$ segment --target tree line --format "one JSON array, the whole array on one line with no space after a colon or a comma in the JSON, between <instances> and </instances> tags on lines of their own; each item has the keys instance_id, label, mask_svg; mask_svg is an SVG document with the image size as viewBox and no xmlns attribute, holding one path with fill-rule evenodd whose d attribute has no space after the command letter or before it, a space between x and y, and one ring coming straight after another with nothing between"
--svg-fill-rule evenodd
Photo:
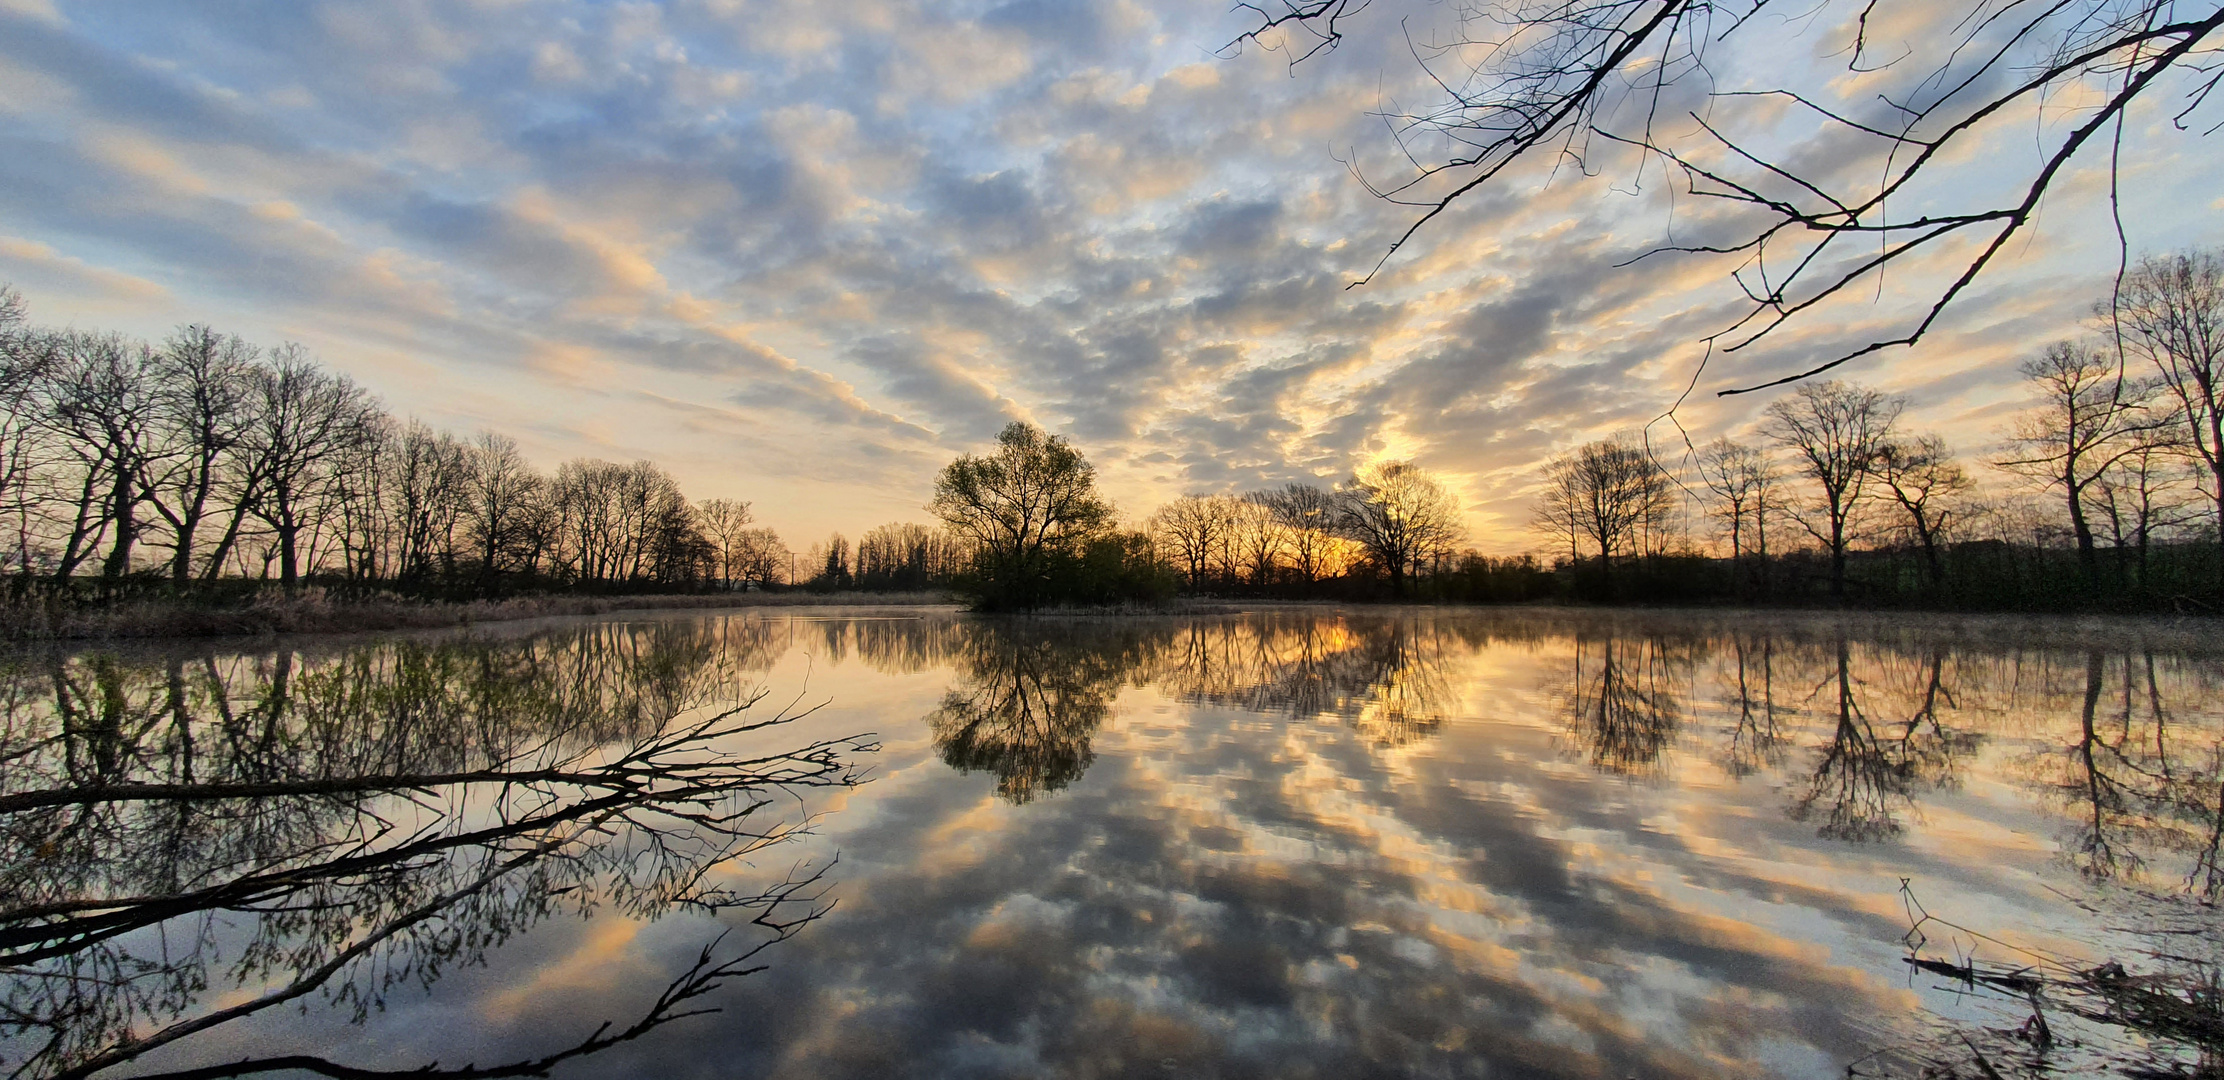
<instances>
[{"instance_id":1,"label":"tree line","mask_svg":"<svg viewBox=\"0 0 2224 1080\"><path fill-rule=\"evenodd\" d=\"M31 327L16 293L0 290L0 517L9 531L0 558L18 596L42 585L109 595L128 581L181 587L242 579L451 594L550 586L623 589L800 585L826 591L956 589L986 609L1160 601L1178 593L1348 599L1824 602L2030 608L2091 606L2213 608L2224 593L2224 252L2146 257L2095 315L2087 339L2055 343L2020 366L2034 402L1980 466L2013 484L1987 483L1937 435L1905 427L1906 398L1842 381L1804 383L1769 407L1755 439L1716 439L1671 466L1627 436L1592 442L1549 461L1532 519L1546 552L1496 559L1464 547L1460 502L1444 483L1412 462L1370 462L1331 487L1299 482L1247 493L1183 495L1131 527L1096 487L1095 469L1069 441L1025 422L1007 426L989 454L960 456L939 473L929 507L939 524L883 524L853 544L838 533L799 556L734 499L692 503L657 465L578 459L542 474L496 432L464 438L388 414L366 390L289 344L267 351L196 324L154 345L112 334Z\"/></svg>"},{"instance_id":2,"label":"tree line","mask_svg":"<svg viewBox=\"0 0 2224 1080\"><path fill-rule=\"evenodd\" d=\"M748 502L726 499L690 502L672 476L652 462L568 461L549 474L534 469L510 438L490 431L465 438L390 414L366 389L291 343L267 350L200 324L182 327L158 344L111 333L33 326L19 293L0 285L0 564L18 598L41 589L114 595L125 586L204 589L236 579L449 593L552 586L648 588L784 583L792 557L773 530L755 526Z\"/></svg>"},{"instance_id":3,"label":"tree line","mask_svg":"<svg viewBox=\"0 0 2224 1080\"><path fill-rule=\"evenodd\" d=\"M954 578L995 606L1062 602L1076 592L1133 599L1168 593L1350 599L1816 602L2037 609L2098 607L2212 610L2224 601L2224 252L2198 251L2143 259L2109 300L2095 307L2086 339L2057 342L2018 366L2032 400L1987 456L1965 462L1940 435L1905 425L1908 398L1844 381L1804 382L1769 407L1753 438L1714 440L1671 463L1627 435L1584 444L1548 462L1531 523L1549 545L1543 553L1496 559L1462 547L1459 501L1440 481L1410 462L1370 463L1333 488L1300 482L1247 493L1185 495L1161 507L1132 532L1115 527L1116 509L1094 491L1093 471L1070 444L1022 423L1007 430L995 455L961 458L942 473L933 509L979 558Z\"/></svg>"},{"instance_id":4,"label":"tree line","mask_svg":"<svg viewBox=\"0 0 2224 1080\"><path fill-rule=\"evenodd\" d=\"M1457 498L1434 476L1410 462L1387 461L1364 465L1332 490L1301 482L1249 493L1185 496L1160 509L1147 523L1151 534L1190 590L1310 596L1331 583L1378 575L1392 596L1408 596L1417 583L1441 575L1455 560L1464 535Z\"/></svg>"},{"instance_id":5,"label":"tree line","mask_svg":"<svg viewBox=\"0 0 2224 1080\"><path fill-rule=\"evenodd\" d=\"M1719 439L1695 449L1682 476L1626 437L1593 442L1552 460L1533 520L1585 595L1768 598L2012 607L2167 606L2213 610L2224 598L2224 303L2224 253L2205 251L2145 258L2127 276L2119 295L2095 307L2088 337L2055 342L2018 366L2032 399L1989 456L1967 465L1936 435L1904 426L1908 398L1841 381L1803 384L1770 406L1753 442Z\"/></svg>"},{"instance_id":6,"label":"tree line","mask_svg":"<svg viewBox=\"0 0 2224 1080\"><path fill-rule=\"evenodd\" d=\"M941 472L930 507L965 556L951 582L986 608L1031 608L1045 604L1152 602L1183 591L1309 596L1325 591L1349 592L1357 582L1400 598L1450 563L1462 534L1458 501L1440 481L1408 461L1365 464L1332 490L1301 482L1247 495L1186 495L1164 506L1135 528L1121 527L1117 508L1095 488L1095 469L1069 441L1028 423L1014 422L1001 433L994 453L961 456Z\"/></svg>"}]
</instances>

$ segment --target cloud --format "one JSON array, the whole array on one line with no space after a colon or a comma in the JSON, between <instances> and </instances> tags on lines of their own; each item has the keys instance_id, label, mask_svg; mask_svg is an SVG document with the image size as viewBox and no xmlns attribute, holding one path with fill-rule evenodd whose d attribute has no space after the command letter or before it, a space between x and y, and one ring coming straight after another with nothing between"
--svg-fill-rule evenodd
<instances>
[{"instance_id":1,"label":"cloud","mask_svg":"<svg viewBox=\"0 0 2224 1080\"><path fill-rule=\"evenodd\" d=\"M123 327L153 335L178 316L308 339L407 413L528 432L539 455L655 451L707 495L784 490L790 532L862 531L870 506L918 504L940 459L1023 417L1072 433L1134 517L1174 494L1340 474L1375 454L1411 454L1456 480L1486 549L1520 549L1529 481L1545 456L1590 437L1643 427L1684 394L1711 335L1741 315L1737 257L1628 259L1658 243L1734 244L1751 224L1738 207L1684 193L1637 160L1595 145L1582 171L1542 159L1463 199L1355 289L1416 211L1372 197L1346 170L1394 183L1413 165L1370 113L1432 100L1394 25L1427 37L1451 17L1441 5L1391 3L1337 49L1292 72L1286 54L1214 55L1242 26L1241 14L1136 0L1023 0L958 8L906 0L836 5L689 0L660 4L394 5L378 12L304 3L249 16L180 0L115 7L16 0L0 17L0 234L19 238L1 254L45 318L116 321L129 297L167 295ZM1996 283L1976 290L1924 351L1880 358L1854 374L1918 396L1917 417L1965 447L1983 443L2014 396L2011 358L2069 331L2106 278L2112 242L2080 216L2103 194L2079 173ZM1706 396L1886 333L1935 270L1911 265L1874 291L1741 353L1716 352L1676 419L1700 438L1747 429L1763 400ZM2200 152L2171 145L2130 155L2169 220L2132 219L2135 245L2176 247L2224 234ZM1859 185L1863 149L1778 101L1746 101L1737 115L1804 171ZM684 441L678 405L693 402L797 452L733 453ZM806 495L821 476L870 476L891 487L883 496ZM1805 77L1827 95L1831 67Z\"/></svg>"},{"instance_id":2,"label":"cloud","mask_svg":"<svg viewBox=\"0 0 2224 1080\"><path fill-rule=\"evenodd\" d=\"M106 295L118 299L145 301L162 297L168 292L156 282L92 265L81 259L62 255L46 244L0 235L0 257L10 268L7 273L19 287L29 287L32 279L42 279L60 290L82 290Z\"/></svg>"}]
</instances>

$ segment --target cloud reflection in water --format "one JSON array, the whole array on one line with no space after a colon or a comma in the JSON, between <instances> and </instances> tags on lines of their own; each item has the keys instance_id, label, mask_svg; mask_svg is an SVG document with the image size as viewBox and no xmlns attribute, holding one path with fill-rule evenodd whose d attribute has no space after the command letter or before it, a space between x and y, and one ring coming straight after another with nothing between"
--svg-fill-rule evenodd
<instances>
[{"instance_id":1,"label":"cloud reflection in water","mask_svg":"<svg viewBox=\"0 0 2224 1080\"><path fill-rule=\"evenodd\" d=\"M1913 876L1933 910L1959 910L2039 940L2074 925L2052 892L2081 874L2198 885L2215 874L2219 659L2118 634L2096 653L2084 643L2021 646L2012 622L1975 632L1849 628L1825 616L1760 623L1669 614L1282 612L1228 617L1016 620L685 617L653 623L777 688L809 683L826 704L796 734L880 733L874 783L825 803L811 855L839 855L836 911L722 996L725 1012L677 1037L626 1045L578 1066L579 1076L1832 1076L1943 998L1903 975L1897 881ZM674 918L639 934L541 928L508 949L564 991L535 1006L512 968L434 984L423 1008L468 1008L518 1026L642 991L703 925ZM429 1056L455 1061L462 1034L416 1023L407 1002L367 1022ZM548 635L488 648L490 671L651 670L608 659L503 661L502 650L546 655Z\"/></svg>"}]
</instances>

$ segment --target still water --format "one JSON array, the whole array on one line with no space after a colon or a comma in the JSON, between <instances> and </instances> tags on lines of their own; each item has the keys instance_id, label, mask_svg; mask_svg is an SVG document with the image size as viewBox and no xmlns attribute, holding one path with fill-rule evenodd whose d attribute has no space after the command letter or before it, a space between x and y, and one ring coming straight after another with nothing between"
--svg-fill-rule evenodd
<instances>
[{"instance_id":1,"label":"still water","mask_svg":"<svg viewBox=\"0 0 2224 1080\"><path fill-rule=\"evenodd\" d=\"M1198 617L988 620L942 611L756 611L545 622L394 639L145 646L0 658L0 1069L13 1076L286 1075L438 1067L478 1075L790 1077L1828 1076L1942 1018L1983 1020L1972 1003L1907 968L1908 901L2006 942L2089 952L2112 947L2104 920L2070 900L2115 887L2215 896L2224 753L2224 658L2198 627L1733 615L1339 610L1322 608Z\"/></svg>"}]
</instances>

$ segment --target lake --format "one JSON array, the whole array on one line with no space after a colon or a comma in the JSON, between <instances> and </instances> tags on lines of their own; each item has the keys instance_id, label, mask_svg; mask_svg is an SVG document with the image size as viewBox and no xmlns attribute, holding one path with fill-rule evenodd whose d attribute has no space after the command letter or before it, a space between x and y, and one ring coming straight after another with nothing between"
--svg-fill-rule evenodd
<instances>
[{"instance_id":1,"label":"lake","mask_svg":"<svg viewBox=\"0 0 2224 1080\"><path fill-rule=\"evenodd\" d=\"M1915 617L1319 607L1196 616L991 619L938 610L770 609L546 621L395 638L151 644L11 655L0 661L1 1052L11 1076L283 1075L474 1066L477 1075L777 1077L1826 1077L1939 1029L2016 1015L1905 963L1918 910L1929 954L2000 956L2018 947L2096 957L2136 946L2107 905L2135 891L2214 897L2224 763L2224 654L2202 624Z\"/></svg>"}]
</instances>

